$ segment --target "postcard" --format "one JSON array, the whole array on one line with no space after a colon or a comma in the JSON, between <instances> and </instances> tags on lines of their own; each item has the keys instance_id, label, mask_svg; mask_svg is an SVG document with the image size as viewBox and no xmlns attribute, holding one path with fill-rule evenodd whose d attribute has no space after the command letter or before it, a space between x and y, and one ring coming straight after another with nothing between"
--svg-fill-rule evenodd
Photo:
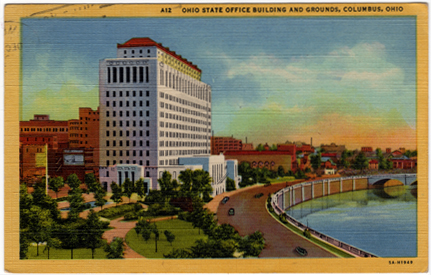
<instances>
[{"instance_id":1,"label":"postcard","mask_svg":"<svg viewBox=\"0 0 431 275\"><path fill-rule=\"evenodd\" d=\"M5 74L5 267L8 272L57 273L139 272L146 273L239 273L426 272L428 264L428 9L426 4L415 3L273 4L6 4L4 26Z\"/></svg>"}]
</instances>

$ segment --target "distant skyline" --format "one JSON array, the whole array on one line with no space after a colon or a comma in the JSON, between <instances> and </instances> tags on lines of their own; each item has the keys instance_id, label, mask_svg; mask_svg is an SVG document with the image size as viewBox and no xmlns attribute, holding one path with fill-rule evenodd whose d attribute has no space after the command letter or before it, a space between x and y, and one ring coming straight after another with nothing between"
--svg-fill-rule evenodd
<instances>
[{"instance_id":1,"label":"distant skyline","mask_svg":"<svg viewBox=\"0 0 431 275\"><path fill-rule=\"evenodd\" d=\"M34 114L49 114L51 119L64 120L78 118L78 107L98 108L98 95L99 59L116 57L116 44L125 42L133 37L148 37L178 53L202 69L202 81L212 86L212 129L217 136L232 136L255 143L283 143L287 140L309 142L313 136L313 144L329 143L346 144L349 149L365 146L416 149L416 21L414 17L337 17L276 18L160 18L22 19L22 84L23 103L20 120L31 120Z\"/></svg>"}]
</instances>

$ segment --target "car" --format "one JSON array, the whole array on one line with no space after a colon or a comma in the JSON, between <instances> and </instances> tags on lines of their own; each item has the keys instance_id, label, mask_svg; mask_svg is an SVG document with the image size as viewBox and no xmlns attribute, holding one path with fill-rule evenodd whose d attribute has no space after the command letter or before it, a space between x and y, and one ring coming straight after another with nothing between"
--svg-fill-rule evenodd
<instances>
[{"instance_id":1,"label":"car","mask_svg":"<svg viewBox=\"0 0 431 275\"><path fill-rule=\"evenodd\" d=\"M304 256L304 257L308 255L308 253L306 249L298 246L298 247L295 248L295 250L300 256Z\"/></svg>"},{"instance_id":2,"label":"car","mask_svg":"<svg viewBox=\"0 0 431 275\"><path fill-rule=\"evenodd\" d=\"M235 211L234 208L230 208L228 212L229 217L230 216L234 216L235 215Z\"/></svg>"},{"instance_id":3,"label":"car","mask_svg":"<svg viewBox=\"0 0 431 275\"><path fill-rule=\"evenodd\" d=\"M255 194L254 198L255 196L255 198L259 198L263 196L265 194L261 193L257 193L259 194Z\"/></svg>"},{"instance_id":4,"label":"car","mask_svg":"<svg viewBox=\"0 0 431 275\"><path fill-rule=\"evenodd\" d=\"M227 196L222 199L222 204L226 204L229 199L229 197Z\"/></svg>"}]
</instances>

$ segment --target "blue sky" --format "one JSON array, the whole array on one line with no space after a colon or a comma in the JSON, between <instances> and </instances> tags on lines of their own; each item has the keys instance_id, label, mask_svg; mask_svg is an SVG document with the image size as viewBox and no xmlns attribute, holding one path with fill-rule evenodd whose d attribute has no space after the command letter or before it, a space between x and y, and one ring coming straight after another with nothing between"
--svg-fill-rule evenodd
<instances>
[{"instance_id":1,"label":"blue sky","mask_svg":"<svg viewBox=\"0 0 431 275\"><path fill-rule=\"evenodd\" d=\"M27 121L36 113L47 113L54 119L69 119L78 117L78 107L98 107L98 60L116 56L116 43L123 43L133 37L149 37L182 55L202 69L202 81L211 85L213 93L213 129L216 135L231 135L257 143L273 143L294 140L308 141L311 136L316 144L334 141L352 148L362 145L375 146L397 146L416 147L416 23L415 17L399 17L364 18L342 17L335 18L321 17L284 18L158 18L24 19L22 36L23 94L22 119Z\"/></svg>"}]
</instances>

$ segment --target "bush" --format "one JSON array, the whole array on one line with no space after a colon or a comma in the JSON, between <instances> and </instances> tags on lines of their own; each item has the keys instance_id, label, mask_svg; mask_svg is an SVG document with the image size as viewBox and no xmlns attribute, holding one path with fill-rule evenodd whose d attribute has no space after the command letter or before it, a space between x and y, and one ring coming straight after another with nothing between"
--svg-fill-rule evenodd
<instances>
[{"instance_id":1,"label":"bush","mask_svg":"<svg viewBox=\"0 0 431 275\"><path fill-rule=\"evenodd\" d=\"M124 216L124 220L134 220L138 219L138 214L135 212L128 212L130 213L126 213Z\"/></svg>"},{"instance_id":2,"label":"bush","mask_svg":"<svg viewBox=\"0 0 431 275\"><path fill-rule=\"evenodd\" d=\"M287 220L285 214L280 214L279 217L279 219L282 223L287 224Z\"/></svg>"},{"instance_id":3,"label":"bush","mask_svg":"<svg viewBox=\"0 0 431 275\"><path fill-rule=\"evenodd\" d=\"M190 221L190 213L186 211L182 212L181 211L178 215L178 219L186 221Z\"/></svg>"},{"instance_id":4,"label":"bush","mask_svg":"<svg viewBox=\"0 0 431 275\"><path fill-rule=\"evenodd\" d=\"M54 199L56 202L68 201L66 200L68 200L68 196L64 196L66 197L62 197Z\"/></svg>"},{"instance_id":5,"label":"bush","mask_svg":"<svg viewBox=\"0 0 431 275\"><path fill-rule=\"evenodd\" d=\"M134 204L127 204L123 205L120 205L120 206L103 209L103 210L98 212L99 216L106 217L104 218L112 219L120 217L124 215L129 212L134 212L135 206Z\"/></svg>"},{"instance_id":6,"label":"bush","mask_svg":"<svg viewBox=\"0 0 431 275\"><path fill-rule=\"evenodd\" d=\"M311 234L308 228L306 228L303 233L304 236L309 239L311 238Z\"/></svg>"}]
</instances>

